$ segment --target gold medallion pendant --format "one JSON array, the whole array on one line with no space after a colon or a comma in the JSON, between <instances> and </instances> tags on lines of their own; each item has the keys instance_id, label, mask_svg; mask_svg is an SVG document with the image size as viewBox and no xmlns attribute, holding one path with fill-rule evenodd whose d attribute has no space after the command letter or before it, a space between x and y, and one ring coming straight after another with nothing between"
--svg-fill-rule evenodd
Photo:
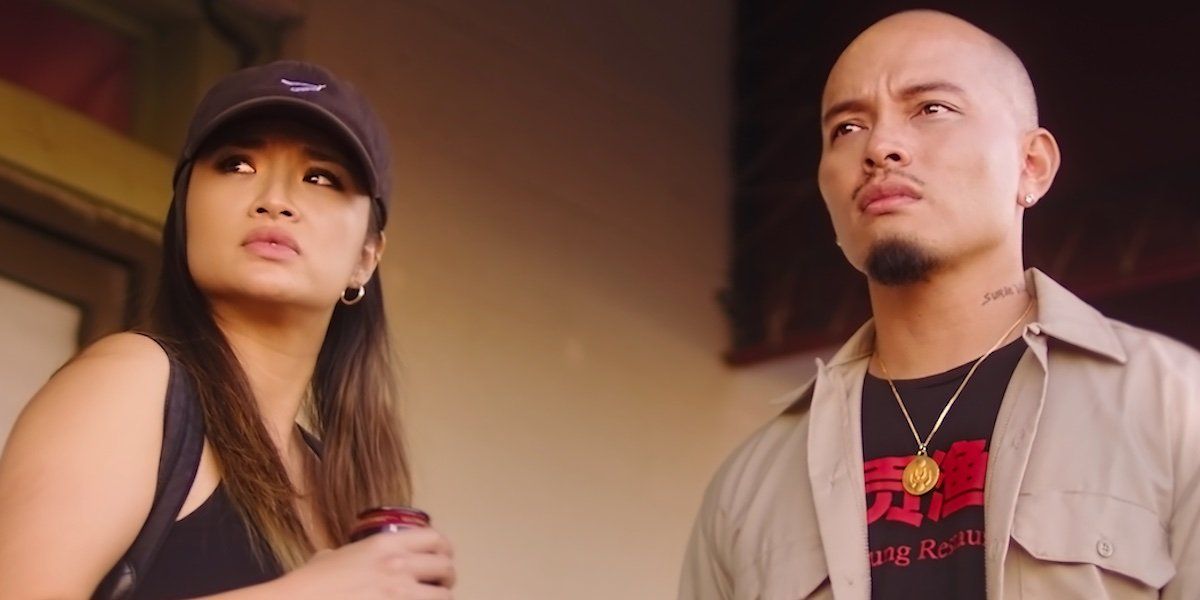
<instances>
[{"instance_id":1,"label":"gold medallion pendant","mask_svg":"<svg viewBox=\"0 0 1200 600\"><path fill-rule=\"evenodd\" d=\"M890 388L917 444L918 452L904 468L902 479L902 486L909 495L922 496L932 490L937 485L940 475L940 467L927 453L927 447L941 426L948 413L978 368L1008 337L1025 319L1033 309L1035 302L1031 300L1022 314L994 344L972 366L945 405L928 435L922 439L895 385L882 358L876 354L880 369Z\"/></svg>"},{"instance_id":2,"label":"gold medallion pendant","mask_svg":"<svg viewBox=\"0 0 1200 600\"><path fill-rule=\"evenodd\" d=\"M935 487L940 476L940 468L934 460L925 454L918 454L908 463L903 472L903 486L906 492L915 496L920 496L926 494Z\"/></svg>"}]
</instances>

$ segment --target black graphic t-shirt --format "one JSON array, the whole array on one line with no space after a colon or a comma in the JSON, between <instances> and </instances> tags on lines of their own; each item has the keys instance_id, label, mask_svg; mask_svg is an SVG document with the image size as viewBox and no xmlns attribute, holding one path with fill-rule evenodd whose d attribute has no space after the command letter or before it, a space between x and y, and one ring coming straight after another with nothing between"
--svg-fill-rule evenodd
<instances>
[{"instance_id":1,"label":"black graphic t-shirt","mask_svg":"<svg viewBox=\"0 0 1200 600\"><path fill-rule=\"evenodd\" d=\"M887 381L868 374L864 383L862 421L872 600L907 600L912 598L985 599L984 549L984 489L990 440L1004 393L1027 344L1020 338L988 356L972 377L930 443L929 454L938 464L942 473L934 489L920 497L905 493L901 481L902 471L916 451L917 445ZM975 361L944 373L919 379L894 381L922 439L928 435L942 410Z\"/></svg>"}]
</instances>

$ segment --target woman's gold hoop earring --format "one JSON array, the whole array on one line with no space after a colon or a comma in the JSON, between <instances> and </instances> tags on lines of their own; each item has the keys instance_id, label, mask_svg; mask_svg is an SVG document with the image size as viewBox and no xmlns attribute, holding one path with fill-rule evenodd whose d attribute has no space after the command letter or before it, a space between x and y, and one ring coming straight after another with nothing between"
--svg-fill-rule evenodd
<instances>
[{"instance_id":1,"label":"woman's gold hoop earring","mask_svg":"<svg viewBox=\"0 0 1200 600\"><path fill-rule=\"evenodd\" d=\"M341 296L340 301L345 305L354 305L363 299L365 295L365 285L360 285L357 289L353 297L347 297L347 292L352 290L352 288L348 288Z\"/></svg>"}]
</instances>

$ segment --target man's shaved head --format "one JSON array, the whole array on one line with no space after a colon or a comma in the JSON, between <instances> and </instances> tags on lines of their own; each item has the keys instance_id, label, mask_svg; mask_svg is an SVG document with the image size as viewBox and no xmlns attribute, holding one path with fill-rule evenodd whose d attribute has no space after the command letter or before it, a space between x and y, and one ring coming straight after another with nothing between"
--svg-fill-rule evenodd
<instances>
[{"instance_id":1,"label":"man's shaved head","mask_svg":"<svg viewBox=\"0 0 1200 600\"><path fill-rule=\"evenodd\" d=\"M1038 126L1036 99L1030 78L1022 62L1005 43L960 18L930 10L913 10L892 15L867 28L843 51L829 74L822 99L823 150L817 181L845 255L876 284L906 286L988 255L1020 256L1022 213L1047 191L1058 166L1058 147L1051 134Z\"/></svg>"},{"instance_id":2,"label":"man's shaved head","mask_svg":"<svg viewBox=\"0 0 1200 600\"><path fill-rule=\"evenodd\" d=\"M922 9L901 12L882 19L861 33L843 52L831 72L829 81L838 75L838 67L868 48L872 48L884 38L888 45L903 43L903 39L930 36L951 38L981 50L986 58L980 62L980 68L987 69L998 91L1009 99L1015 120L1026 129L1035 129L1038 125L1037 99L1031 79L1022 61L1008 45L980 28L958 17L938 11ZM828 81L825 95L828 101Z\"/></svg>"}]
</instances>

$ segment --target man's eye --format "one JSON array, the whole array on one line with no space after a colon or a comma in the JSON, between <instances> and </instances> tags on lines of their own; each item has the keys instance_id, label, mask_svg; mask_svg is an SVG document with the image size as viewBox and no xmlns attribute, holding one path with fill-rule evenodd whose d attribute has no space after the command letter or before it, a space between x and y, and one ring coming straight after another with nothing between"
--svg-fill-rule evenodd
<instances>
[{"instance_id":1,"label":"man's eye","mask_svg":"<svg viewBox=\"0 0 1200 600\"><path fill-rule=\"evenodd\" d=\"M224 159L219 162L218 166L221 171L232 173L251 174L255 172L253 166L243 157L235 156Z\"/></svg>"},{"instance_id":2,"label":"man's eye","mask_svg":"<svg viewBox=\"0 0 1200 600\"><path fill-rule=\"evenodd\" d=\"M943 104L932 102L922 105L921 110L922 114L935 114L952 112L950 108Z\"/></svg>"},{"instance_id":3,"label":"man's eye","mask_svg":"<svg viewBox=\"0 0 1200 600\"><path fill-rule=\"evenodd\" d=\"M339 178L335 175L327 171L321 170L310 171L305 177L303 181L316 185L331 187L337 189L341 189L341 183Z\"/></svg>"},{"instance_id":4,"label":"man's eye","mask_svg":"<svg viewBox=\"0 0 1200 600\"><path fill-rule=\"evenodd\" d=\"M864 129L861 125L850 123L843 123L834 127L831 135L831 139L835 139L844 135Z\"/></svg>"}]
</instances>

